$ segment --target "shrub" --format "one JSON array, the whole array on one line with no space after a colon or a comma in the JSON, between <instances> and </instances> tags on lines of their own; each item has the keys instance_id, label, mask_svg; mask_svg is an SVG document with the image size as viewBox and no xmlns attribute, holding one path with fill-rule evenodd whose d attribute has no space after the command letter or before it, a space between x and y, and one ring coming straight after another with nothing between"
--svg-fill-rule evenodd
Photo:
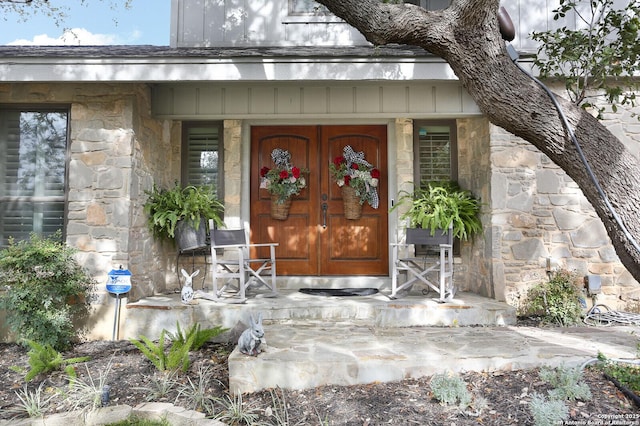
<instances>
[{"instance_id":1,"label":"shrub","mask_svg":"<svg viewBox=\"0 0 640 426\"><path fill-rule=\"evenodd\" d=\"M544 322L558 324L562 326L574 325L580 321L582 313L582 307L580 301L581 291L576 285L576 275L566 271L557 271L549 281L540 283L529 289L524 308L528 315L537 315L541 317Z\"/></svg>"},{"instance_id":2,"label":"shrub","mask_svg":"<svg viewBox=\"0 0 640 426\"><path fill-rule=\"evenodd\" d=\"M191 341L189 350L197 351L208 341L229 329L218 326L207 329L201 329L199 324L196 323L183 334L179 323L176 323L176 333L168 333L168 337L172 340L173 344L177 344L184 345Z\"/></svg>"},{"instance_id":3,"label":"shrub","mask_svg":"<svg viewBox=\"0 0 640 426\"><path fill-rule=\"evenodd\" d=\"M188 369L190 364L189 355L189 351L199 349L205 342L227 330L227 329L217 326L211 329L200 329L200 324L195 324L184 333L181 329L178 322L176 334L169 333L166 329L162 330L157 344L145 336L141 336L140 339L129 339L160 371L181 369L185 373ZM165 338L167 334L171 342L168 353L165 353Z\"/></svg>"},{"instance_id":4,"label":"shrub","mask_svg":"<svg viewBox=\"0 0 640 426\"><path fill-rule=\"evenodd\" d=\"M542 367L539 374L542 380L550 384L554 389L549 392L549 398L557 400L568 400L573 401L578 400L587 401L591 399L592 395L589 387L582 379L582 370L578 367L569 368L563 367L554 368Z\"/></svg>"},{"instance_id":5,"label":"shrub","mask_svg":"<svg viewBox=\"0 0 640 426\"><path fill-rule=\"evenodd\" d=\"M75 250L61 242L61 236L59 232L50 237L46 238L32 234L30 239L16 243L13 239L9 239L9 246L0 252L0 281L6 288L6 292L0 292L0 309L6 310L6 318L9 328L20 340L23 345L29 340L44 344L49 344L57 350L65 349L82 334L82 330L74 325L73 320L78 320L89 313L88 297L95 286L95 282L80 266L74 258Z\"/></svg>"},{"instance_id":6,"label":"shrub","mask_svg":"<svg viewBox=\"0 0 640 426\"><path fill-rule=\"evenodd\" d=\"M470 405L472 398L470 393L467 388L466 384L460 376L452 374L443 373L441 374L435 374L430 381L430 385L435 399L444 404L449 405L458 404L461 409L465 409Z\"/></svg>"},{"instance_id":7,"label":"shrub","mask_svg":"<svg viewBox=\"0 0 640 426\"><path fill-rule=\"evenodd\" d=\"M613 379L618 382L623 386L640 395L640 366L633 363L628 363L621 361L616 361L608 359L601 352L598 355L599 362L596 367L600 371L609 379Z\"/></svg>"},{"instance_id":8,"label":"shrub","mask_svg":"<svg viewBox=\"0 0 640 426\"><path fill-rule=\"evenodd\" d=\"M534 394L530 403L530 408L536 426L548 426L564 424L564 421L568 419L569 411L564 401L558 400L548 400L543 396L538 394Z\"/></svg>"},{"instance_id":9,"label":"shrub","mask_svg":"<svg viewBox=\"0 0 640 426\"><path fill-rule=\"evenodd\" d=\"M28 353L30 370L25 374L25 381L30 381L38 375L42 373L47 373L58 370L64 370L73 380L75 377L75 370L73 364L89 361L89 357L65 358L49 344L42 345L34 341L27 341L31 348Z\"/></svg>"},{"instance_id":10,"label":"shrub","mask_svg":"<svg viewBox=\"0 0 640 426\"><path fill-rule=\"evenodd\" d=\"M177 344L171 346L169 354L165 354L165 336L167 332L163 329L159 337L158 343L155 343L145 336L141 336L140 339L129 339L153 364L159 371L174 370L181 368L185 372L188 368L189 363L188 352L188 346L184 344Z\"/></svg>"}]
</instances>

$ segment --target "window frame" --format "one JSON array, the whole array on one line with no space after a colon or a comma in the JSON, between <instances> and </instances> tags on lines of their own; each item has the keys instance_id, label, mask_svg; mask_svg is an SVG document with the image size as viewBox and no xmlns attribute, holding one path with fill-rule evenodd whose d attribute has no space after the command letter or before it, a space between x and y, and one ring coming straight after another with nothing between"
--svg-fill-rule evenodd
<instances>
[{"instance_id":1,"label":"window frame","mask_svg":"<svg viewBox=\"0 0 640 426\"><path fill-rule=\"evenodd\" d=\"M295 7L296 0L287 0L287 16L306 16L325 17L333 15L325 6L314 2L310 1L308 6L314 8L311 10L296 10L296 5Z\"/></svg>"},{"instance_id":2,"label":"window frame","mask_svg":"<svg viewBox=\"0 0 640 426\"><path fill-rule=\"evenodd\" d=\"M450 180L454 181L458 181L458 165L457 154L458 150L457 133L457 123L455 119L439 119L435 120L414 120L413 127L414 173L414 183L420 185L423 179L420 175L420 158L419 154L420 150L420 141L419 128L421 127L434 126L448 126L450 130Z\"/></svg>"},{"instance_id":3,"label":"window frame","mask_svg":"<svg viewBox=\"0 0 640 426\"><path fill-rule=\"evenodd\" d=\"M21 114L29 112L46 113L62 113L66 114L65 142L64 155L64 170L63 177L64 181L62 187L63 194L59 196L20 196L2 195L0 192L0 203L8 201L29 202L33 203L42 200L61 202L63 206L62 213L62 219L60 231L61 235L61 242L66 240L67 236L69 205L69 192L70 184L69 179L70 173L71 149L71 105L64 103L17 103L13 104L5 103L0 103L0 114L5 114L8 112L15 111ZM40 232L39 235L50 236L54 234ZM33 225L28 234L34 233ZM0 247L5 247L2 241L0 241ZM1 235L5 235L4 228Z\"/></svg>"},{"instance_id":4,"label":"window frame","mask_svg":"<svg viewBox=\"0 0 640 426\"><path fill-rule=\"evenodd\" d=\"M181 181L183 186L191 184L189 181L189 130L194 127L208 127L217 128L219 137L218 144L218 173L216 185L216 195L218 199L224 200L224 130L223 121L206 120L208 121L189 120L182 122L181 142Z\"/></svg>"},{"instance_id":5,"label":"window frame","mask_svg":"<svg viewBox=\"0 0 640 426\"><path fill-rule=\"evenodd\" d=\"M457 119L438 119L432 120L427 119L423 120L414 120L413 125L414 174L414 185L420 186L423 180L420 174L420 141L419 128L430 126L448 126L450 130L449 134L450 144L450 175L449 179L456 182L458 181L458 148L457 123ZM415 254L421 256L432 254L427 246L415 246ZM460 247L461 243L458 238L454 238L453 251L453 255L460 255Z\"/></svg>"}]
</instances>

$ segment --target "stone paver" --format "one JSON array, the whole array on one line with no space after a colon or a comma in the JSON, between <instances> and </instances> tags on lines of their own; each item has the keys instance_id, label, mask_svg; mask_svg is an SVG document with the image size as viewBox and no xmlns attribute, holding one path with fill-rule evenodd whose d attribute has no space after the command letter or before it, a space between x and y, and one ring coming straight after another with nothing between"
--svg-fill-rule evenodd
<instances>
[{"instance_id":1,"label":"stone paver","mask_svg":"<svg viewBox=\"0 0 640 426\"><path fill-rule=\"evenodd\" d=\"M25 419L14 421L8 421L0 420L0 426L99 426L123 421L132 416L140 419L153 420L160 420L165 419L173 426L225 426L221 421L210 419L206 419L203 413L175 406L169 403L148 403L139 405L133 408L127 405L108 406L87 413L76 411L56 414L37 419Z\"/></svg>"},{"instance_id":2,"label":"stone paver","mask_svg":"<svg viewBox=\"0 0 640 426\"><path fill-rule=\"evenodd\" d=\"M266 350L257 357L249 357L236 350L229 357L230 392L252 392L277 386L289 389L304 389L328 384L347 385L392 381L428 376L445 371L489 371L522 369L542 366L579 365L597 356L600 352L611 358L635 358L640 328L624 326L600 328L590 327L552 328L516 327L428 327L394 328L365 327L337 323L310 322L293 324L274 324L265 326Z\"/></svg>"}]
</instances>

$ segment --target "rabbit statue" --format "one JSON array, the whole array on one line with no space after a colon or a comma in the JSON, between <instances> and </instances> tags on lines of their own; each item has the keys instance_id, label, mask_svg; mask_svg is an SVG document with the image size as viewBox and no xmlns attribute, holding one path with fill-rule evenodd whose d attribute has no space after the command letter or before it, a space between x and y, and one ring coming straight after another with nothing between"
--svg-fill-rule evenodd
<instances>
[{"instance_id":1,"label":"rabbit statue","mask_svg":"<svg viewBox=\"0 0 640 426\"><path fill-rule=\"evenodd\" d=\"M199 269L195 271L189 276L185 269L181 269L181 273L185 278L185 282L183 287L181 291L181 299L182 303L187 304L191 302L194 296L193 283L193 278L198 275L200 271Z\"/></svg>"},{"instance_id":2,"label":"rabbit statue","mask_svg":"<svg viewBox=\"0 0 640 426\"><path fill-rule=\"evenodd\" d=\"M238 342L238 346L241 353L252 356L256 356L261 352L260 348L260 344L264 342L264 330L262 324L262 313L258 313L257 322L252 313L250 319L250 327L245 330L240 336Z\"/></svg>"}]
</instances>

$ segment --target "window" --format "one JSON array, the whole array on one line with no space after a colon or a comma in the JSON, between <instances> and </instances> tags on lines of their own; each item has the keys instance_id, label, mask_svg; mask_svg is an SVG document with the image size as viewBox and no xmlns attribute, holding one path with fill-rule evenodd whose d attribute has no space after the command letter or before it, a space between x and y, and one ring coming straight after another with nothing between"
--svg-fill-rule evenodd
<instances>
[{"instance_id":1,"label":"window","mask_svg":"<svg viewBox=\"0 0 640 426\"><path fill-rule=\"evenodd\" d=\"M215 185L217 197L223 199L223 175L222 168L223 160L222 126L222 122L183 122L182 175L182 185Z\"/></svg>"},{"instance_id":2,"label":"window","mask_svg":"<svg viewBox=\"0 0 640 426\"><path fill-rule=\"evenodd\" d=\"M457 137L455 120L448 120L444 121L414 121L414 182L419 183L450 180L457 181ZM416 246L416 255L426 255L431 251L425 246ZM454 239L454 255L460 255L460 244L458 239Z\"/></svg>"},{"instance_id":3,"label":"window","mask_svg":"<svg viewBox=\"0 0 640 426\"><path fill-rule=\"evenodd\" d=\"M46 236L60 230L64 231L66 179L67 169L68 108L26 108L3 107L0 110L0 247L7 247L9 237L13 237L16 241L27 239L32 232Z\"/></svg>"},{"instance_id":4,"label":"window","mask_svg":"<svg viewBox=\"0 0 640 426\"><path fill-rule=\"evenodd\" d=\"M450 5L451 1L449 0L405 0L405 3L408 3L420 6L428 10L434 10L445 9Z\"/></svg>"},{"instance_id":5,"label":"window","mask_svg":"<svg viewBox=\"0 0 640 426\"><path fill-rule=\"evenodd\" d=\"M414 144L415 160L414 169L415 173L414 180L416 183L421 182L451 180L457 180L457 150L455 125L455 121L414 121Z\"/></svg>"},{"instance_id":6,"label":"window","mask_svg":"<svg viewBox=\"0 0 640 426\"><path fill-rule=\"evenodd\" d=\"M318 3L313 0L289 0L289 10L288 15L329 15L330 13L326 7Z\"/></svg>"}]
</instances>

